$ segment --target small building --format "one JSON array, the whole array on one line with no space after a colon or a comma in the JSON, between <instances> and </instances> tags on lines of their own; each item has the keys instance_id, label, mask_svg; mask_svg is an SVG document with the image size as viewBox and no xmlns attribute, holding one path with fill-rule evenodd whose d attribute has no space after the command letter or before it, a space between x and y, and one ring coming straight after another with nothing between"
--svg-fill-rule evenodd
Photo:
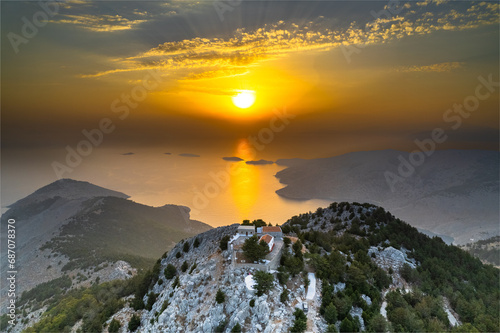
<instances>
[{"instance_id":1,"label":"small building","mask_svg":"<svg viewBox=\"0 0 500 333\"><path fill-rule=\"evenodd\" d=\"M248 226L240 225L237 230L237 233L241 235L242 236L252 236L256 234L255 227L253 226Z\"/></svg>"},{"instance_id":2,"label":"small building","mask_svg":"<svg viewBox=\"0 0 500 333\"><path fill-rule=\"evenodd\" d=\"M266 235L261 236L259 240L259 244L261 240L263 240L267 243L270 253L273 250L274 246L274 237L268 234L264 234Z\"/></svg>"},{"instance_id":3,"label":"small building","mask_svg":"<svg viewBox=\"0 0 500 333\"><path fill-rule=\"evenodd\" d=\"M264 226L266 227L262 227L262 234L268 234L276 238L280 239L284 236L283 235L281 228L277 226Z\"/></svg>"}]
</instances>

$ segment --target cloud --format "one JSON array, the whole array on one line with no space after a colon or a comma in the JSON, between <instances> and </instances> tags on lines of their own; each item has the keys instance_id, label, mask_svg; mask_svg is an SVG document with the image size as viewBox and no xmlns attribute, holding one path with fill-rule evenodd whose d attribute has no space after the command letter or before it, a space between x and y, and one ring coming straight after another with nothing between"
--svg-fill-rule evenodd
<instances>
[{"instance_id":1,"label":"cloud","mask_svg":"<svg viewBox=\"0 0 500 333\"><path fill-rule=\"evenodd\" d=\"M397 71L404 72L449 72L463 67L465 63L461 62L445 62L443 63L438 63L429 65L417 66L412 66L400 67L396 69Z\"/></svg>"},{"instance_id":2,"label":"cloud","mask_svg":"<svg viewBox=\"0 0 500 333\"><path fill-rule=\"evenodd\" d=\"M55 19L50 21L51 23L76 25L77 27L94 32L108 32L133 29L137 25L147 21L145 20L131 20L119 15L96 15L84 14L80 15L64 14Z\"/></svg>"},{"instance_id":3,"label":"cloud","mask_svg":"<svg viewBox=\"0 0 500 333\"><path fill-rule=\"evenodd\" d=\"M57 4L61 7L67 9L78 7L87 7L93 4L92 3L91 1L83 0L68 0L64 1L58 1Z\"/></svg>"},{"instance_id":4,"label":"cloud","mask_svg":"<svg viewBox=\"0 0 500 333\"><path fill-rule=\"evenodd\" d=\"M129 58L113 59L114 66L119 63L118 68L82 76L89 78L101 77L117 73L154 69L162 70L177 79L194 80L242 75L262 61L286 56L292 53L307 51L322 51L355 45L368 45L385 43L414 35L424 35L443 30L457 31L476 28L483 25L499 24L498 4L480 3L465 7L449 6L442 2L430 2L436 5L432 13L428 11L405 11L406 6L401 13L392 17L375 19L362 25L353 22L346 28L333 29L332 19L322 17L305 23L280 21L251 30L243 28L238 29L228 38L214 37L210 38L200 37L163 43ZM406 71L448 71L458 68L459 64L449 63L410 68ZM183 1L177 1L164 5L168 7L192 6ZM427 6L429 2L424 2Z\"/></svg>"}]
</instances>

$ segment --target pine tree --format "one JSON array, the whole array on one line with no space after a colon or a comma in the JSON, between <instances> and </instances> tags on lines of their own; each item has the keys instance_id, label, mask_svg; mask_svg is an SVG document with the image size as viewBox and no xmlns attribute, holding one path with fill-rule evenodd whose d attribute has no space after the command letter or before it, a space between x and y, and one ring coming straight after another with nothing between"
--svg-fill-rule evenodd
<instances>
[{"instance_id":1,"label":"pine tree","mask_svg":"<svg viewBox=\"0 0 500 333\"><path fill-rule=\"evenodd\" d=\"M225 300L225 294L221 289L217 289L219 290L217 291L215 299L218 304L220 304L224 302Z\"/></svg>"}]
</instances>

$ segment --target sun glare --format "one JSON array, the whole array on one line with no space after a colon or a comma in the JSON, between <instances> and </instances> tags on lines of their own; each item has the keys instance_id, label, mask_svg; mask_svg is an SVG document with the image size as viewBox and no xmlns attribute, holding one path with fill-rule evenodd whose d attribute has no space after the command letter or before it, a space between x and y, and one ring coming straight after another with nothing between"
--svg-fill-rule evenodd
<instances>
[{"instance_id":1,"label":"sun glare","mask_svg":"<svg viewBox=\"0 0 500 333\"><path fill-rule=\"evenodd\" d=\"M236 95L232 97L233 104L239 108L244 109L248 108L254 104L256 98L255 93L254 91L248 90L240 90Z\"/></svg>"}]
</instances>

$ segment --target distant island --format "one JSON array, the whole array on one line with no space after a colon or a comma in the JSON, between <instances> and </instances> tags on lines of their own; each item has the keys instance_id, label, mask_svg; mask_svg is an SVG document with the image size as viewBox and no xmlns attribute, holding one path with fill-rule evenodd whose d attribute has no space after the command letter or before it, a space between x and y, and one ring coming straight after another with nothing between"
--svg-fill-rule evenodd
<instances>
[{"instance_id":1,"label":"distant island","mask_svg":"<svg viewBox=\"0 0 500 333\"><path fill-rule=\"evenodd\" d=\"M298 159L278 160L276 164L289 166L275 175L285 187L275 192L285 198L298 200L321 199L332 201L353 201L374 203L395 212L401 217L416 227L428 230L436 234L452 236L455 244L467 244L473 239L484 239L498 235L499 151L475 150L447 150L435 151L419 166L410 165L412 158L408 152L393 150L354 152L334 157L305 160ZM403 174L399 170L408 170L408 174Z\"/></svg>"},{"instance_id":2,"label":"distant island","mask_svg":"<svg viewBox=\"0 0 500 333\"><path fill-rule=\"evenodd\" d=\"M266 160L260 159L262 160L254 161L246 161L246 164L253 165L262 165L275 164L273 163L275 162Z\"/></svg>"},{"instance_id":3,"label":"distant island","mask_svg":"<svg viewBox=\"0 0 500 333\"><path fill-rule=\"evenodd\" d=\"M237 157L223 157L222 159L226 161L230 161L234 162L245 161L241 158Z\"/></svg>"}]
</instances>

